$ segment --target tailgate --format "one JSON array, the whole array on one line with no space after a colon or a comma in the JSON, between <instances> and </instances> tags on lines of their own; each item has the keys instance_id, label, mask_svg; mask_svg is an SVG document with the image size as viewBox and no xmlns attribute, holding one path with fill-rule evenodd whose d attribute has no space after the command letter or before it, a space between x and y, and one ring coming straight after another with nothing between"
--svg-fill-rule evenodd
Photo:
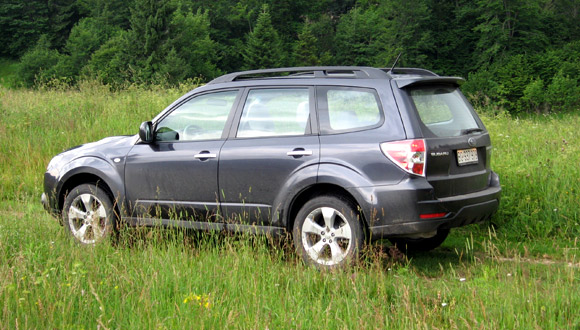
<instances>
[{"instance_id":1,"label":"tailgate","mask_svg":"<svg viewBox=\"0 0 580 330\"><path fill-rule=\"evenodd\" d=\"M443 138L430 138L426 139L426 177L429 182L434 188L435 196L439 198L470 193L486 189L489 184L490 167L489 162L491 154L491 141L488 133L477 133L477 134Z\"/></svg>"}]
</instances>

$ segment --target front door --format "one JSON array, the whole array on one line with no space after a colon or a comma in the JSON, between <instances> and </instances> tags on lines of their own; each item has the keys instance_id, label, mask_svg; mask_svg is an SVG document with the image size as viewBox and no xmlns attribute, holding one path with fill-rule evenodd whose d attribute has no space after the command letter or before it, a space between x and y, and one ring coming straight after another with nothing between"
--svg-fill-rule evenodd
<instances>
[{"instance_id":1,"label":"front door","mask_svg":"<svg viewBox=\"0 0 580 330\"><path fill-rule=\"evenodd\" d=\"M151 217L176 220L211 221L218 210L218 163L220 151L224 143L226 123L231 122L232 110L238 90L209 93L195 96L178 106L155 124L155 141L150 144L136 144L127 156L125 172L126 194L133 217Z\"/></svg>"}]
</instances>

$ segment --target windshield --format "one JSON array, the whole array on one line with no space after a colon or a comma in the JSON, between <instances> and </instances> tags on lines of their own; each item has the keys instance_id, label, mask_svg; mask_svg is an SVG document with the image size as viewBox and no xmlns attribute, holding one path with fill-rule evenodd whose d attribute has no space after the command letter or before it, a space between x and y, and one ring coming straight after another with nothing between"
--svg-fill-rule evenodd
<instances>
[{"instance_id":1,"label":"windshield","mask_svg":"<svg viewBox=\"0 0 580 330\"><path fill-rule=\"evenodd\" d=\"M410 94L422 122L427 129L434 135L438 137L448 137L481 132L484 128L479 126L469 105L460 92L457 87L435 86L421 87L411 90Z\"/></svg>"}]
</instances>

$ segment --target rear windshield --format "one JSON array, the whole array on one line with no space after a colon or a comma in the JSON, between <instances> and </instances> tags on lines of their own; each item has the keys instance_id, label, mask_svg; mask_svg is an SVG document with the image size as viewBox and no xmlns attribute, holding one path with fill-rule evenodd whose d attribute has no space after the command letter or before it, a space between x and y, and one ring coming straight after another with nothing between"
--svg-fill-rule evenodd
<instances>
[{"instance_id":1,"label":"rear windshield","mask_svg":"<svg viewBox=\"0 0 580 330\"><path fill-rule=\"evenodd\" d=\"M446 137L457 136L479 131L483 128L479 126L469 105L459 90L453 86L439 86L433 87L421 87L410 90L410 94L422 122L428 131L438 137Z\"/></svg>"}]
</instances>

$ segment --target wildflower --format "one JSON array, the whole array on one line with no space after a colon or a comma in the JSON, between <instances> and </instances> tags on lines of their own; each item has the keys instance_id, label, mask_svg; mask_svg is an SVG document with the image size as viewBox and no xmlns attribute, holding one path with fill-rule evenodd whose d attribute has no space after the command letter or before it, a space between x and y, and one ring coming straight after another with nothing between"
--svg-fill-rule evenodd
<instances>
[{"instance_id":1,"label":"wildflower","mask_svg":"<svg viewBox=\"0 0 580 330\"><path fill-rule=\"evenodd\" d=\"M199 294L190 293L184 298L183 303L184 304L188 304L189 302L193 302L200 307L204 308L209 309L210 305L210 296L209 294L197 295Z\"/></svg>"}]
</instances>

